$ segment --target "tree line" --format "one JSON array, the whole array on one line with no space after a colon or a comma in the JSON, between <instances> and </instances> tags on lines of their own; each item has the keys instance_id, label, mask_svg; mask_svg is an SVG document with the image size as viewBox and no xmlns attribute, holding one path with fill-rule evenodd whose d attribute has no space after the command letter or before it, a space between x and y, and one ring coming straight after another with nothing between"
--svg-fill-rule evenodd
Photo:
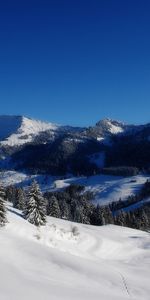
<instances>
[{"instance_id":1,"label":"tree line","mask_svg":"<svg viewBox=\"0 0 150 300\"><path fill-rule=\"evenodd\" d=\"M0 225L3 226L7 223L6 208L6 201L12 202L13 207L21 210L24 218L31 223L37 226L41 226L46 224L46 216L50 216L80 223L100 226L108 224L114 224L144 230L150 230L150 203L146 203L141 207L134 210L126 212L125 209L131 205L136 203L150 196L150 182L148 181L145 183L138 194L134 196L130 196L127 200L123 201L122 200L111 203L108 205L95 205L92 201L94 197L90 191L86 192L83 186L79 185L71 185L63 190L54 192L47 192L43 195L38 184L35 180L27 190L19 187L11 186L5 188L0 185Z\"/></svg>"}]
</instances>

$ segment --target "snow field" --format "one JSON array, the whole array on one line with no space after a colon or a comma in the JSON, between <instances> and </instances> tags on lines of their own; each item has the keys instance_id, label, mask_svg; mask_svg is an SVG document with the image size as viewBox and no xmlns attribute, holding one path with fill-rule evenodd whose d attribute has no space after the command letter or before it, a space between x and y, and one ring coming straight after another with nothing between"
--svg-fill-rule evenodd
<instances>
[{"instance_id":1,"label":"snow field","mask_svg":"<svg viewBox=\"0 0 150 300\"><path fill-rule=\"evenodd\" d=\"M48 217L47 225L38 229L29 223L21 217L21 212L13 208L8 203L8 218L9 222L6 227L0 229L0 265L2 270L0 284L0 300L31 300L35 299L69 300L97 300L101 299L106 300L122 300L126 299L145 300L149 300L150 287L149 284L150 270L149 266L150 260L150 237L148 233L112 225L99 227L77 224L62 220ZM74 235L72 229L76 225L78 229L78 234Z\"/></svg>"}]
</instances>

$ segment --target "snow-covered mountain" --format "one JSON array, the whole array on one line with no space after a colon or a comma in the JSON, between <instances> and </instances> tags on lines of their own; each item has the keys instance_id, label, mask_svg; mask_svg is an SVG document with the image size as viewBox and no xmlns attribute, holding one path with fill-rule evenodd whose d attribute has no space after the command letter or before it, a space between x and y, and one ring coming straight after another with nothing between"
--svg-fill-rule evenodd
<instances>
[{"instance_id":1,"label":"snow-covered mountain","mask_svg":"<svg viewBox=\"0 0 150 300\"><path fill-rule=\"evenodd\" d=\"M142 125L128 125L121 122L109 119L109 118L101 120L94 126L85 128L56 125L58 124L48 123L32 119L22 116L0 116L0 168L10 168L14 167L28 169L38 172L45 172L56 175L61 174L66 174L67 172L83 174L83 175L97 173L102 167L119 166L131 166L143 168L150 168L149 158L150 144L150 124Z\"/></svg>"},{"instance_id":2,"label":"snow-covered mountain","mask_svg":"<svg viewBox=\"0 0 150 300\"><path fill-rule=\"evenodd\" d=\"M134 132L134 134L146 128L141 126L128 125L118 121L107 118L97 122L95 126L91 127L84 128L68 126L62 126L57 124L45 122L38 120L31 119L24 116L14 116L0 115L0 145L3 146L12 146L10 147L22 145L28 143L32 143L36 137L43 133L49 133L47 136L47 141L49 141L49 137L54 136L57 132L57 136L60 134L71 134L78 135L78 139L80 140L84 137L90 137L95 138L99 141L102 141L111 136L120 134L124 134ZM76 141L77 139L75 135Z\"/></svg>"},{"instance_id":3,"label":"snow-covered mountain","mask_svg":"<svg viewBox=\"0 0 150 300\"><path fill-rule=\"evenodd\" d=\"M128 228L111 225L97 227L81 224L77 224L66 221L48 217L46 226L38 228L22 218L21 211L15 209L8 204L8 223L5 228L1 228L0 241L0 264L1 268L0 281L0 300L34 300L50 300L92 300L125 300L129 299L142 300L149 300L150 290L149 280L150 276L150 241L148 233Z\"/></svg>"},{"instance_id":4,"label":"snow-covered mountain","mask_svg":"<svg viewBox=\"0 0 150 300\"><path fill-rule=\"evenodd\" d=\"M100 120L100 121L96 123L96 127L103 128L105 132L106 131L112 134L116 134L124 132L128 127L128 126L123 123L119 121L114 120L107 118L106 119Z\"/></svg>"},{"instance_id":5,"label":"snow-covered mountain","mask_svg":"<svg viewBox=\"0 0 150 300\"><path fill-rule=\"evenodd\" d=\"M115 120L108 118L106 118L99 121L93 126L86 129L86 133L88 136L96 138L98 141L103 142L108 142L111 137L113 136L122 134L123 135L127 133L132 130L135 130L136 126L134 125L129 125L124 123L120 121Z\"/></svg>"},{"instance_id":6,"label":"snow-covered mountain","mask_svg":"<svg viewBox=\"0 0 150 300\"><path fill-rule=\"evenodd\" d=\"M79 128L68 126L63 126L56 124L45 122L39 121L41 120L36 120L22 116L12 116L2 115L0 118L0 145L16 146L22 145L26 143L31 143L34 139L37 136L43 132L51 132L52 136L57 130L57 133L61 132L68 133L74 133L72 132L80 133L85 135L89 135L91 128ZM113 134L123 133L128 127L128 126L120 122L109 119L105 119L100 121L94 126L92 128L91 135L93 132L93 135L103 139L107 136Z\"/></svg>"},{"instance_id":7,"label":"snow-covered mountain","mask_svg":"<svg viewBox=\"0 0 150 300\"><path fill-rule=\"evenodd\" d=\"M20 145L31 142L39 133L49 130L51 130L52 133L54 131L60 126L55 124L43 122L38 120L31 119L23 116L0 116L0 144L2 145L6 145L11 146Z\"/></svg>"}]
</instances>

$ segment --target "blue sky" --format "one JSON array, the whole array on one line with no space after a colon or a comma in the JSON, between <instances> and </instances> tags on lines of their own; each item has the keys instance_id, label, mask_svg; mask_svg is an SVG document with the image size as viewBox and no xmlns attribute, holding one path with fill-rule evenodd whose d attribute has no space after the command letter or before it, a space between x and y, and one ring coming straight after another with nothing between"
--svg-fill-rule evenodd
<instances>
[{"instance_id":1,"label":"blue sky","mask_svg":"<svg viewBox=\"0 0 150 300\"><path fill-rule=\"evenodd\" d=\"M8 1L1 1L0 9L0 94L1 114L22 114L32 117L64 124L81 125L91 125L100 119L108 117L132 123L142 123L150 121L150 1L140 0L102 0L75 0L52 0Z\"/></svg>"}]
</instances>

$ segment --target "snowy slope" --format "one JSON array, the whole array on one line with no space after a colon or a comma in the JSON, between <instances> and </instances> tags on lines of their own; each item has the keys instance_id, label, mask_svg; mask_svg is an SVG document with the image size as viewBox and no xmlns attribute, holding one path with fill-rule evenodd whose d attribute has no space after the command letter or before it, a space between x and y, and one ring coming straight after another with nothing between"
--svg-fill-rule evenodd
<instances>
[{"instance_id":1,"label":"snowy slope","mask_svg":"<svg viewBox=\"0 0 150 300\"><path fill-rule=\"evenodd\" d=\"M74 184L80 184L85 186L85 190L93 192L95 198L95 202L104 205L102 204L107 204L112 202L113 201L117 201L121 198L123 200L124 200L129 196L133 194L136 194L138 191L146 181L148 179L150 179L150 176L142 175L138 175L133 177L129 177L125 178L121 177L105 175L96 175L98 176L82 177L75 177L67 179L61 180L56 180L55 183L56 187L59 189L66 187L73 183Z\"/></svg>"},{"instance_id":2,"label":"snowy slope","mask_svg":"<svg viewBox=\"0 0 150 300\"><path fill-rule=\"evenodd\" d=\"M55 131L58 127L58 125L44 122L27 118L23 116L0 116L0 133L1 145L7 145L11 146L20 145L31 142L35 136L36 136L41 132L48 130Z\"/></svg>"},{"instance_id":3,"label":"snowy slope","mask_svg":"<svg viewBox=\"0 0 150 300\"><path fill-rule=\"evenodd\" d=\"M47 225L39 230L21 218L20 212L8 206L9 212L8 217L9 223L6 227L1 229L0 238L0 265L2 271L0 277L0 300L31 300L35 299L54 300L123 300L127 299L142 300L149 300L150 288L149 282L150 274L150 237L148 233L112 225L100 227L96 227L72 223L54 218L49 218ZM72 233L72 226L78 226L79 235L74 236Z\"/></svg>"},{"instance_id":4,"label":"snowy slope","mask_svg":"<svg viewBox=\"0 0 150 300\"><path fill-rule=\"evenodd\" d=\"M59 177L47 175L32 175L21 172L11 171L4 171L0 172L0 183L4 186L17 185L15 186L25 187L29 186L33 180L36 180L39 184L43 192L54 188L55 182L58 178Z\"/></svg>"}]
</instances>

